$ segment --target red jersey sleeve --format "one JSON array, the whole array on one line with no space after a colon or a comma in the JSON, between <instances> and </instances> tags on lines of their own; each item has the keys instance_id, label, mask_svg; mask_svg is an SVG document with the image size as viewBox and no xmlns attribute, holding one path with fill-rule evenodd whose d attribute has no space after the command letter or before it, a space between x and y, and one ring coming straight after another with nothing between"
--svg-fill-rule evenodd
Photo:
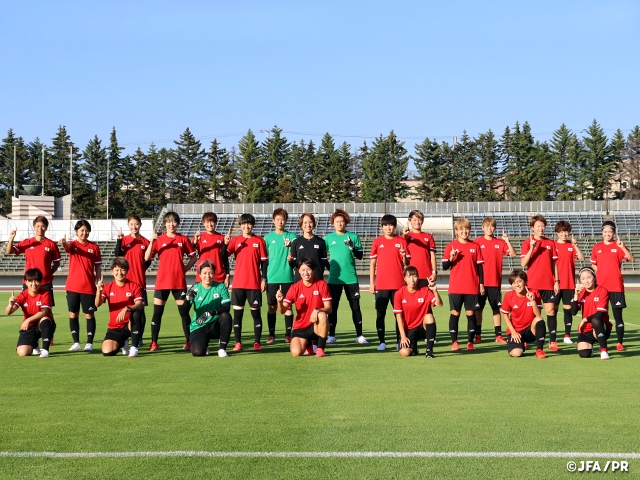
<instances>
[{"instance_id":1,"label":"red jersey sleeve","mask_svg":"<svg viewBox=\"0 0 640 480\"><path fill-rule=\"evenodd\" d=\"M595 302L596 310L600 312L608 312L609 294L605 289L601 289L599 293L598 300L599 301Z\"/></svg>"},{"instance_id":2,"label":"red jersey sleeve","mask_svg":"<svg viewBox=\"0 0 640 480\"><path fill-rule=\"evenodd\" d=\"M327 283L324 281L322 281L320 287L320 293L323 302L328 301L332 301L332 297Z\"/></svg>"},{"instance_id":3,"label":"red jersey sleeve","mask_svg":"<svg viewBox=\"0 0 640 480\"><path fill-rule=\"evenodd\" d=\"M132 286L132 291L134 303L139 300L143 300L143 294L142 287L138 284L134 284L133 288Z\"/></svg>"},{"instance_id":4,"label":"red jersey sleeve","mask_svg":"<svg viewBox=\"0 0 640 480\"><path fill-rule=\"evenodd\" d=\"M512 296L510 292L504 296L500 310L501 312L505 314L509 314L513 308L511 300L512 300Z\"/></svg>"},{"instance_id":5,"label":"red jersey sleeve","mask_svg":"<svg viewBox=\"0 0 640 480\"><path fill-rule=\"evenodd\" d=\"M475 247L476 253L476 264L483 264L484 262L483 254L482 253L482 249L478 247L480 247L480 245L476 244L476 249Z\"/></svg>"},{"instance_id":6,"label":"red jersey sleeve","mask_svg":"<svg viewBox=\"0 0 640 480\"><path fill-rule=\"evenodd\" d=\"M196 254L196 250L193 244L189 238L185 236L183 236L183 251L187 256L191 257Z\"/></svg>"},{"instance_id":7,"label":"red jersey sleeve","mask_svg":"<svg viewBox=\"0 0 640 480\"><path fill-rule=\"evenodd\" d=\"M453 242L449 242L451 243L447 244L443 252L443 254L442 261L446 261L449 260L451 252L453 249Z\"/></svg>"},{"instance_id":8,"label":"red jersey sleeve","mask_svg":"<svg viewBox=\"0 0 640 480\"><path fill-rule=\"evenodd\" d=\"M521 249L521 258L523 258L526 256L530 249L530 238L532 237L527 237L522 244Z\"/></svg>"},{"instance_id":9,"label":"red jersey sleeve","mask_svg":"<svg viewBox=\"0 0 640 480\"><path fill-rule=\"evenodd\" d=\"M294 304L298 294L298 283L294 283L289 289L283 301L284 304L290 304L288 305Z\"/></svg>"},{"instance_id":10,"label":"red jersey sleeve","mask_svg":"<svg viewBox=\"0 0 640 480\"><path fill-rule=\"evenodd\" d=\"M402 301L404 297L405 288L404 287L399 290L398 290L394 296L394 300L393 309L394 314L401 313L403 313L402 305Z\"/></svg>"},{"instance_id":11,"label":"red jersey sleeve","mask_svg":"<svg viewBox=\"0 0 640 480\"><path fill-rule=\"evenodd\" d=\"M408 245L406 240L402 237L398 237L401 241L402 248L405 252L406 259L407 258L411 258L411 255L408 249Z\"/></svg>"},{"instance_id":12,"label":"red jersey sleeve","mask_svg":"<svg viewBox=\"0 0 640 480\"><path fill-rule=\"evenodd\" d=\"M266 247L266 244L263 238L260 238L259 246L260 251L261 261L265 262L268 258L268 255Z\"/></svg>"},{"instance_id":13,"label":"red jersey sleeve","mask_svg":"<svg viewBox=\"0 0 640 480\"><path fill-rule=\"evenodd\" d=\"M502 246L503 244L502 252L503 256L509 256L510 254L510 252L507 244L508 243L503 241Z\"/></svg>"},{"instance_id":14,"label":"red jersey sleeve","mask_svg":"<svg viewBox=\"0 0 640 480\"><path fill-rule=\"evenodd\" d=\"M370 255L370 259L374 259L377 258L378 254L378 239L374 239L373 243L372 244Z\"/></svg>"},{"instance_id":15,"label":"red jersey sleeve","mask_svg":"<svg viewBox=\"0 0 640 480\"><path fill-rule=\"evenodd\" d=\"M98 245L96 243L95 246L96 249L95 254L95 264L102 264L102 259L100 249Z\"/></svg>"}]
</instances>

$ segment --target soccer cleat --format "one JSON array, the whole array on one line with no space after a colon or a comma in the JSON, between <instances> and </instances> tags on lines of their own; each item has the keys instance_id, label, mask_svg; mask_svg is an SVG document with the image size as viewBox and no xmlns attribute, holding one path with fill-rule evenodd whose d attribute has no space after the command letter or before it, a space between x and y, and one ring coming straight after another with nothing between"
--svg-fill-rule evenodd
<instances>
[{"instance_id":1,"label":"soccer cleat","mask_svg":"<svg viewBox=\"0 0 640 480\"><path fill-rule=\"evenodd\" d=\"M451 350L454 351L459 351L460 349L458 341L454 341L451 346Z\"/></svg>"},{"instance_id":2,"label":"soccer cleat","mask_svg":"<svg viewBox=\"0 0 640 480\"><path fill-rule=\"evenodd\" d=\"M208 356L210 352L209 353L209 349L208 346L205 352L205 355Z\"/></svg>"},{"instance_id":3,"label":"soccer cleat","mask_svg":"<svg viewBox=\"0 0 640 480\"><path fill-rule=\"evenodd\" d=\"M183 351L189 351L191 350L190 343L188 340L183 347Z\"/></svg>"},{"instance_id":4,"label":"soccer cleat","mask_svg":"<svg viewBox=\"0 0 640 480\"><path fill-rule=\"evenodd\" d=\"M131 346L128 353L128 357L130 358L134 358L138 356L138 348L133 346Z\"/></svg>"},{"instance_id":5,"label":"soccer cleat","mask_svg":"<svg viewBox=\"0 0 640 480\"><path fill-rule=\"evenodd\" d=\"M259 342L255 342L253 346L253 350L256 351L261 351L262 349L261 344Z\"/></svg>"},{"instance_id":6,"label":"soccer cleat","mask_svg":"<svg viewBox=\"0 0 640 480\"><path fill-rule=\"evenodd\" d=\"M473 342L468 342L467 345L467 350L470 351L474 351L476 350Z\"/></svg>"},{"instance_id":7,"label":"soccer cleat","mask_svg":"<svg viewBox=\"0 0 640 480\"><path fill-rule=\"evenodd\" d=\"M35 347L34 349L33 347L32 354L33 356L37 356L40 355L41 349L37 347Z\"/></svg>"},{"instance_id":8,"label":"soccer cleat","mask_svg":"<svg viewBox=\"0 0 640 480\"><path fill-rule=\"evenodd\" d=\"M285 343L291 343L291 336L289 335L285 335Z\"/></svg>"},{"instance_id":9,"label":"soccer cleat","mask_svg":"<svg viewBox=\"0 0 640 480\"><path fill-rule=\"evenodd\" d=\"M223 349L219 349L218 351L218 355L220 358L224 358L228 357L228 353Z\"/></svg>"},{"instance_id":10,"label":"soccer cleat","mask_svg":"<svg viewBox=\"0 0 640 480\"><path fill-rule=\"evenodd\" d=\"M474 343L478 344L481 343L481 335L476 335L475 338Z\"/></svg>"},{"instance_id":11,"label":"soccer cleat","mask_svg":"<svg viewBox=\"0 0 640 480\"><path fill-rule=\"evenodd\" d=\"M526 351L528 347L528 343L526 342L524 342L523 345L523 350Z\"/></svg>"},{"instance_id":12,"label":"soccer cleat","mask_svg":"<svg viewBox=\"0 0 640 480\"><path fill-rule=\"evenodd\" d=\"M397 342L395 346L397 352L398 351L400 350L400 344L398 343Z\"/></svg>"},{"instance_id":13,"label":"soccer cleat","mask_svg":"<svg viewBox=\"0 0 640 480\"><path fill-rule=\"evenodd\" d=\"M503 336L502 335L498 335L497 337L496 335L495 341L496 343L505 344L507 343Z\"/></svg>"},{"instance_id":14,"label":"soccer cleat","mask_svg":"<svg viewBox=\"0 0 640 480\"><path fill-rule=\"evenodd\" d=\"M238 352L242 351L243 348L241 343L239 342L237 342L234 347L233 350L234 352Z\"/></svg>"},{"instance_id":15,"label":"soccer cleat","mask_svg":"<svg viewBox=\"0 0 640 480\"><path fill-rule=\"evenodd\" d=\"M563 341L566 344L572 344L574 343L571 339L570 335L565 335Z\"/></svg>"},{"instance_id":16,"label":"soccer cleat","mask_svg":"<svg viewBox=\"0 0 640 480\"><path fill-rule=\"evenodd\" d=\"M157 343L158 342L152 341L150 345L149 350L151 352L159 350L159 347Z\"/></svg>"},{"instance_id":17,"label":"soccer cleat","mask_svg":"<svg viewBox=\"0 0 640 480\"><path fill-rule=\"evenodd\" d=\"M336 344L337 342L337 340L335 336L328 336L326 343L329 344Z\"/></svg>"},{"instance_id":18,"label":"soccer cleat","mask_svg":"<svg viewBox=\"0 0 640 480\"><path fill-rule=\"evenodd\" d=\"M617 351L624 351L626 350L624 346L623 347L622 343L617 343L616 348Z\"/></svg>"},{"instance_id":19,"label":"soccer cleat","mask_svg":"<svg viewBox=\"0 0 640 480\"><path fill-rule=\"evenodd\" d=\"M431 359L435 358L433 351L427 350L425 356L427 359Z\"/></svg>"},{"instance_id":20,"label":"soccer cleat","mask_svg":"<svg viewBox=\"0 0 640 480\"><path fill-rule=\"evenodd\" d=\"M123 356L128 356L129 354L129 342L127 338L122 348L122 352Z\"/></svg>"},{"instance_id":21,"label":"soccer cleat","mask_svg":"<svg viewBox=\"0 0 640 480\"><path fill-rule=\"evenodd\" d=\"M87 352L91 352L93 349L93 345L91 343L87 343L84 348L84 351Z\"/></svg>"},{"instance_id":22,"label":"soccer cleat","mask_svg":"<svg viewBox=\"0 0 640 480\"><path fill-rule=\"evenodd\" d=\"M142 338L140 338L139 343L138 349L139 348L143 346L143 342Z\"/></svg>"},{"instance_id":23,"label":"soccer cleat","mask_svg":"<svg viewBox=\"0 0 640 480\"><path fill-rule=\"evenodd\" d=\"M40 358L48 358L49 356L49 352L47 350L43 349L41 349L39 355Z\"/></svg>"},{"instance_id":24,"label":"soccer cleat","mask_svg":"<svg viewBox=\"0 0 640 480\"><path fill-rule=\"evenodd\" d=\"M541 349L537 349L535 354L537 359L538 358L542 359L546 358L546 356L545 352Z\"/></svg>"},{"instance_id":25,"label":"soccer cleat","mask_svg":"<svg viewBox=\"0 0 640 480\"><path fill-rule=\"evenodd\" d=\"M275 337L273 336L269 336L267 341L266 344L271 345L276 343Z\"/></svg>"},{"instance_id":26,"label":"soccer cleat","mask_svg":"<svg viewBox=\"0 0 640 480\"><path fill-rule=\"evenodd\" d=\"M379 351L385 351L386 349L386 343L382 342L377 349Z\"/></svg>"},{"instance_id":27,"label":"soccer cleat","mask_svg":"<svg viewBox=\"0 0 640 480\"><path fill-rule=\"evenodd\" d=\"M550 342L549 345L549 350L554 351L558 351L560 350L557 344L557 342Z\"/></svg>"},{"instance_id":28,"label":"soccer cleat","mask_svg":"<svg viewBox=\"0 0 640 480\"><path fill-rule=\"evenodd\" d=\"M314 347L310 346L306 348L304 354L303 352L303 356L309 356L313 355L313 348Z\"/></svg>"},{"instance_id":29,"label":"soccer cleat","mask_svg":"<svg viewBox=\"0 0 640 480\"><path fill-rule=\"evenodd\" d=\"M601 360L609 360L610 358L610 357L607 350L601 350L600 354Z\"/></svg>"},{"instance_id":30,"label":"soccer cleat","mask_svg":"<svg viewBox=\"0 0 640 480\"><path fill-rule=\"evenodd\" d=\"M80 343L76 342L67 350L73 352L78 351L82 350L81 349Z\"/></svg>"},{"instance_id":31,"label":"soccer cleat","mask_svg":"<svg viewBox=\"0 0 640 480\"><path fill-rule=\"evenodd\" d=\"M313 344L312 346L312 350L314 354L316 353L317 349L318 348L316 344Z\"/></svg>"},{"instance_id":32,"label":"soccer cleat","mask_svg":"<svg viewBox=\"0 0 640 480\"><path fill-rule=\"evenodd\" d=\"M369 344L369 343L365 337L361 335L356 338L356 343L361 344Z\"/></svg>"},{"instance_id":33,"label":"soccer cleat","mask_svg":"<svg viewBox=\"0 0 640 480\"><path fill-rule=\"evenodd\" d=\"M317 348L315 353L316 357L325 357L325 353L323 348Z\"/></svg>"}]
</instances>

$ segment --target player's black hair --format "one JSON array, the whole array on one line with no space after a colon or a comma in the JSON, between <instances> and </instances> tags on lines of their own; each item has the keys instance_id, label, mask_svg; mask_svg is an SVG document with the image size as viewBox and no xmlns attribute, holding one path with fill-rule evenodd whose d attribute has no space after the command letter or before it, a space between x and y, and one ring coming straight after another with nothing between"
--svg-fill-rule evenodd
<instances>
[{"instance_id":1,"label":"player's black hair","mask_svg":"<svg viewBox=\"0 0 640 480\"><path fill-rule=\"evenodd\" d=\"M616 226L614 222L612 221L604 221L602 225L602 229L604 229L606 227L610 227L612 228L614 233L616 233Z\"/></svg>"},{"instance_id":2,"label":"player's black hair","mask_svg":"<svg viewBox=\"0 0 640 480\"><path fill-rule=\"evenodd\" d=\"M217 224L218 222L218 218L216 213L214 212L205 212L202 217L201 220L204 224L205 221L211 221Z\"/></svg>"},{"instance_id":3,"label":"player's black hair","mask_svg":"<svg viewBox=\"0 0 640 480\"><path fill-rule=\"evenodd\" d=\"M130 267L129 268L129 263L127 259L124 257L119 256L121 257L115 257L112 261L110 267L111 271L112 270L116 267L118 267L126 271L128 271Z\"/></svg>"},{"instance_id":4,"label":"player's black hair","mask_svg":"<svg viewBox=\"0 0 640 480\"><path fill-rule=\"evenodd\" d=\"M172 220L178 225L180 225L180 218L178 214L176 212L170 211L165 214L163 218L163 224L166 224L168 221Z\"/></svg>"},{"instance_id":5,"label":"player's black hair","mask_svg":"<svg viewBox=\"0 0 640 480\"><path fill-rule=\"evenodd\" d=\"M305 265L308 267L313 271L315 271L317 267L315 262L312 258L305 257L301 259L300 260L297 265L298 269L301 265Z\"/></svg>"},{"instance_id":6,"label":"player's black hair","mask_svg":"<svg viewBox=\"0 0 640 480\"><path fill-rule=\"evenodd\" d=\"M419 276L417 268L414 266L407 266L404 271L404 276L410 275L415 276Z\"/></svg>"},{"instance_id":7,"label":"player's black hair","mask_svg":"<svg viewBox=\"0 0 640 480\"><path fill-rule=\"evenodd\" d=\"M41 283L43 279L43 275L41 271L37 268L32 268L25 271L23 278L24 281L28 281L35 280Z\"/></svg>"},{"instance_id":8,"label":"player's black hair","mask_svg":"<svg viewBox=\"0 0 640 480\"><path fill-rule=\"evenodd\" d=\"M511 272L508 279L509 283L509 284L513 284L516 279L518 278L522 279L525 283L526 284L528 279L527 275L525 271L521 269L516 269Z\"/></svg>"},{"instance_id":9,"label":"player's black hair","mask_svg":"<svg viewBox=\"0 0 640 480\"><path fill-rule=\"evenodd\" d=\"M84 226L90 233L91 231L91 226L89 222L85 219L81 219L79 220L78 220L74 227L74 231L76 231L77 232L80 228Z\"/></svg>"},{"instance_id":10,"label":"player's black hair","mask_svg":"<svg viewBox=\"0 0 640 480\"><path fill-rule=\"evenodd\" d=\"M201 270L208 267L212 269L213 273L215 273L216 269L215 265L211 260L207 259L206 258L199 266L198 264L197 270L200 275Z\"/></svg>"},{"instance_id":11,"label":"player's black hair","mask_svg":"<svg viewBox=\"0 0 640 480\"><path fill-rule=\"evenodd\" d=\"M127 223L132 220L136 220L141 226L142 222L142 221L140 216L136 214L130 214L127 219Z\"/></svg>"},{"instance_id":12,"label":"player's black hair","mask_svg":"<svg viewBox=\"0 0 640 480\"><path fill-rule=\"evenodd\" d=\"M381 226L390 225L392 225L395 229L397 226L397 220L395 216L390 214L386 214L381 218L380 222Z\"/></svg>"},{"instance_id":13,"label":"player's black hair","mask_svg":"<svg viewBox=\"0 0 640 480\"><path fill-rule=\"evenodd\" d=\"M49 223L48 219L44 216L37 216L33 221L34 228L37 223L41 223L47 228L49 227Z\"/></svg>"},{"instance_id":14,"label":"player's black hair","mask_svg":"<svg viewBox=\"0 0 640 480\"><path fill-rule=\"evenodd\" d=\"M247 224L248 223L252 225L253 226L255 226L255 217L251 214L246 213L239 216L239 225Z\"/></svg>"}]
</instances>

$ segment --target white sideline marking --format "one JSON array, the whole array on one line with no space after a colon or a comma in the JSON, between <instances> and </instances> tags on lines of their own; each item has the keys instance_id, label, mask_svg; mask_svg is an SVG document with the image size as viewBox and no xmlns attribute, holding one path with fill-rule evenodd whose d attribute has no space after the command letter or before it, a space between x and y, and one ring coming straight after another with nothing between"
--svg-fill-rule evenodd
<instances>
[{"instance_id":1,"label":"white sideline marking","mask_svg":"<svg viewBox=\"0 0 640 480\"><path fill-rule=\"evenodd\" d=\"M235 452L212 451L150 451L146 452L0 452L0 457L27 458L113 458L136 457L182 457L275 458L591 458L624 459L640 459L640 453L571 452L374 452Z\"/></svg>"}]
</instances>

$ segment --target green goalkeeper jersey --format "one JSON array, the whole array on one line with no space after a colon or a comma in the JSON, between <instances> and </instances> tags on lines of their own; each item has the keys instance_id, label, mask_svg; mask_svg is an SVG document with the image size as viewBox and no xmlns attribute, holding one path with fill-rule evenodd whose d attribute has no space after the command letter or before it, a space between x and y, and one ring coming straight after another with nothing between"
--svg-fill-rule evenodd
<instances>
[{"instance_id":1,"label":"green goalkeeper jersey","mask_svg":"<svg viewBox=\"0 0 640 480\"><path fill-rule=\"evenodd\" d=\"M192 319L190 326L190 332L204 327L218 320L219 315L214 315L213 311L218 309L223 305L230 303L230 298L229 293L225 285L214 281L209 289L205 288L201 283L197 283L192 287L197 293L191 301L194 308ZM203 315L208 312L212 314L208 316Z\"/></svg>"},{"instance_id":2,"label":"green goalkeeper jersey","mask_svg":"<svg viewBox=\"0 0 640 480\"><path fill-rule=\"evenodd\" d=\"M329 278L327 283L332 284L349 285L358 283L356 271L354 251L362 251L362 244L359 236L352 232L347 231L341 235L336 232L326 235L324 239L329 257L330 271ZM351 240L353 251L344 243L347 238Z\"/></svg>"},{"instance_id":3,"label":"green goalkeeper jersey","mask_svg":"<svg viewBox=\"0 0 640 480\"><path fill-rule=\"evenodd\" d=\"M284 231L281 235L273 231L264 236L264 240L266 245L268 254L267 279L267 284L276 284L293 283L294 278L292 270L288 263L287 258L291 249L284 246L285 239L289 239L292 243L298 236L292 232Z\"/></svg>"}]
</instances>

